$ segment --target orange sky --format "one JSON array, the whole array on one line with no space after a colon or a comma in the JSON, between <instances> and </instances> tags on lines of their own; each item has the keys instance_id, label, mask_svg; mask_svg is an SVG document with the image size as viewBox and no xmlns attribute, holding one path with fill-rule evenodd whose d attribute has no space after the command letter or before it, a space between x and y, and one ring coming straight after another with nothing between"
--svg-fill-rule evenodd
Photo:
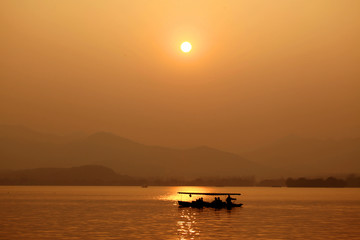
<instances>
[{"instance_id":1,"label":"orange sky","mask_svg":"<svg viewBox=\"0 0 360 240\"><path fill-rule=\"evenodd\" d=\"M244 150L292 134L308 137L333 138L360 137L360 1L305 0L199 1L89 1L1 0L0 8L0 124L19 124L45 131L63 133L78 131L92 132L102 130L109 131L144 143L171 146L184 146L207 145L235 152ZM181 53L179 46L184 41L192 42L193 48L189 54Z\"/></svg>"}]
</instances>

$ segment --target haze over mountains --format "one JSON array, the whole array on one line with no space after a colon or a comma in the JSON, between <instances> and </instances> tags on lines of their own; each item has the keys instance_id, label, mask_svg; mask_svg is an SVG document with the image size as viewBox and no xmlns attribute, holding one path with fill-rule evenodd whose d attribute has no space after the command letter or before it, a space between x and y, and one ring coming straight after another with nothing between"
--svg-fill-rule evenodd
<instances>
[{"instance_id":1,"label":"haze over mountains","mask_svg":"<svg viewBox=\"0 0 360 240\"><path fill-rule=\"evenodd\" d=\"M309 139L300 138L295 136L284 138L273 144L254 151L245 153L241 156L204 146L190 149L176 149L157 146L150 146L135 142L110 133L100 132L88 136L79 134L75 135L61 136L40 133L20 126L0 125L0 169L23 169L59 167L73 167L92 164L101 165L112 168L115 172L125 175L141 177L183 177L188 178L212 176L253 176L262 177L323 175L330 174L347 174L360 172L360 139L349 139L340 141Z\"/></svg>"},{"instance_id":2,"label":"haze over mountains","mask_svg":"<svg viewBox=\"0 0 360 240\"><path fill-rule=\"evenodd\" d=\"M91 164L103 165L109 167L122 174L145 177L154 176L171 176L186 177L209 176L238 176L260 174L265 174L267 170L259 165L234 154L206 147L201 147L184 150L145 145L108 133L101 132L93 134L89 136L68 136L64 137L39 133L22 127L6 126L0 128L1 169L17 169L47 167L70 167Z\"/></svg>"},{"instance_id":3,"label":"haze over mountains","mask_svg":"<svg viewBox=\"0 0 360 240\"><path fill-rule=\"evenodd\" d=\"M288 174L284 176L319 176L324 175L358 173L360 172L360 138L339 140L324 140L308 138L302 138L295 136L288 136L277 141L270 145L258 149L254 151L242 154L243 156L253 161L266 166L271 166L274 168L281 169Z\"/></svg>"}]
</instances>

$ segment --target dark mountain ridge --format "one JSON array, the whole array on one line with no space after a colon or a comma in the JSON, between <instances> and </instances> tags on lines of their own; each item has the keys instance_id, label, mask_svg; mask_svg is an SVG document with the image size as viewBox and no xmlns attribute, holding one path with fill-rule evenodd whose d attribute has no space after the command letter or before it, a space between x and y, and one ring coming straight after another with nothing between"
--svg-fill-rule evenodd
<instances>
[{"instance_id":1,"label":"dark mountain ridge","mask_svg":"<svg viewBox=\"0 0 360 240\"><path fill-rule=\"evenodd\" d=\"M21 170L14 170L0 171L0 184L3 185L135 185L139 183L134 179L127 176L123 176L116 173L111 169L103 166L91 165L68 168L41 168Z\"/></svg>"},{"instance_id":2,"label":"dark mountain ridge","mask_svg":"<svg viewBox=\"0 0 360 240\"><path fill-rule=\"evenodd\" d=\"M174 177L183 178L206 177L225 177L254 176L262 178L285 177L315 177L345 175L352 173L356 174L360 173L360 139L326 140L303 138L295 136L288 136L274 143L251 152L243 153L244 157L231 153L204 146L188 149L179 149L146 145L110 133L100 132L88 136L82 135L59 136L51 134L44 134L19 126L12 126L0 125L0 169L59 168L87 165L102 165L113 169L118 173L136 177Z\"/></svg>"},{"instance_id":3,"label":"dark mountain ridge","mask_svg":"<svg viewBox=\"0 0 360 240\"><path fill-rule=\"evenodd\" d=\"M103 165L111 168L119 173L138 177L161 176L187 177L220 176L245 176L266 174L269 171L260 165L244 159L237 155L230 153L207 147L202 147L190 149L175 149L141 144L109 133L102 132L93 134L89 136L69 140L69 138L53 135L48 135L25 129L13 127L6 129L6 125L0 128L0 157L2 160L0 164L0 169L17 169L34 168L55 167L59 168L64 167L70 167L90 164ZM11 135L11 130L15 133Z\"/></svg>"}]
</instances>

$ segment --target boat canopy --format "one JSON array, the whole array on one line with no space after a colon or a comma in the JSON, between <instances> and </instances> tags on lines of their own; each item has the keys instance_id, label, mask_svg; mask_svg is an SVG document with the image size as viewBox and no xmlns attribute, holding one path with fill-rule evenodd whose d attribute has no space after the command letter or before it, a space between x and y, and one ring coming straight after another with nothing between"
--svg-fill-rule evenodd
<instances>
[{"instance_id":1,"label":"boat canopy","mask_svg":"<svg viewBox=\"0 0 360 240\"><path fill-rule=\"evenodd\" d=\"M207 193L191 192L178 192L178 194L196 195L213 195L211 196L218 195L242 195L239 193Z\"/></svg>"}]
</instances>

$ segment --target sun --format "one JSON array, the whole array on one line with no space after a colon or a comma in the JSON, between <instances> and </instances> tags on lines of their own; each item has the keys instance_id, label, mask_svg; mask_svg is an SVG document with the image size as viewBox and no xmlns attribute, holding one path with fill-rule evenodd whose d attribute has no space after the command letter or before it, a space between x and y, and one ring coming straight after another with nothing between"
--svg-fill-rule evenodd
<instances>
[{"instance_id":1,"label":"sun","mask_svg":"<svg viewBox=\"0 0 360 240\"><path fill-rule=\"evenodd\" d=\"M187 42L183 42L181 45L181 47L180 47L183 52L187 53L191 51L192 47L191 43Z\"/></svg>"}]
</instances>

